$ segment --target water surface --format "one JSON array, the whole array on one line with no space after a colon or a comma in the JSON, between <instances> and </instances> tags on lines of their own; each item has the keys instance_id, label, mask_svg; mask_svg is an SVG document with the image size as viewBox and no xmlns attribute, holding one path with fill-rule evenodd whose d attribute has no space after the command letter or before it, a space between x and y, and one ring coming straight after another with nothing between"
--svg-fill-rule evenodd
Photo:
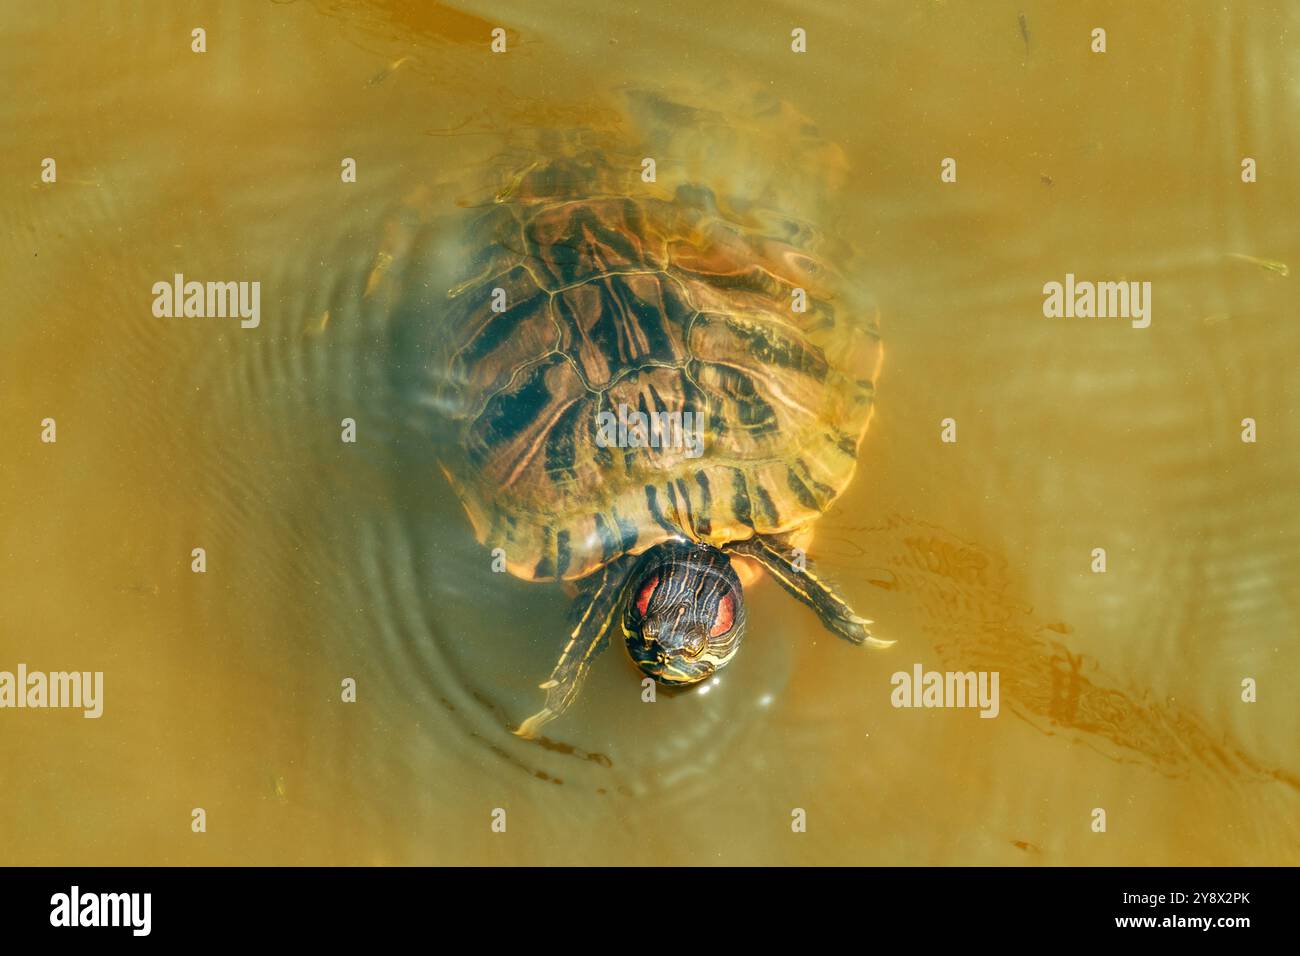
<instances>
[{"instance_id":1,"label":"water surface","mask_svg":"<svg viewBox=\"0 0 1300 956\"><path fill-rule=\"evenodd\" d=\"M1293 691L1300 617L1295 279L1238 257L1299 263L1297 156L1296 10L1288 5L1064 8L1057 4L825 3L810 13L790 4L297 3L84 7L78 20L34 8L4 14L0 261L7 301L0 344L0 666L105 671L105 715L0 711L0 860L9 863L461 863L1294 864L1300 861L1300 718ZM819 525L812 554L895 647L879 652L845 646L768 581L747 594L752 631L715 686L642 704L637 673L618 647L601 657L578 705L534 744L508 732L533 710L566 631L564 591L495 575L437 467L438 451L401 392L426 369L409 344L411 290L446 291L472 251L461 225L520 149L559 128L622 142L627 89L652 90L720 112L752 143L696 176L773 195L839 243L842 262L879 307L887 354L856 481ZM1152 326L1042 317L1042 285L1066 276L1153 282ZM918 662L931 669L1000 671L1002 714L892 708L889 676ZM174 275L262 282L262 324L152 317L150 286ZM788 106L835 148L800 166L738 106L763 93ZM38 441L43 417L58 419L57 444ZM1258 160L1259 182L1240 182L1241 157ZM1107 28L1108 53L1088 51L1093 27ZM39 182L43 157L58 159L58 183ZM958 182L940 183L939 161L958 159ZM487 51L495 26L507 30L508 54ZM809 53L789 51L794 26L808 30ZM342 678L358 680L358 703L339 702ZM358 443L338 441L343 417L358 421ZM357 159L358 182L340 183L341 158ZM208 832L190 833L191 808L207 809ZM1108 573L1090 573L1094 547L1107 548ZM938 441L943 418L958 422L957 444ZM1258 443L1239 441L1244 417L1258 421ZM193 27L207 29L207 53L190 52ZM202 546L209 570L191 574L190 549ZM807 833L791 833L791 809L807 810ZM1089 829L1095 806L1108 810L1106 834ZM1258 702L1240 701L1244 677L1258 681ZM490 832L493 809L507 809L507 833Z\"/></svg>"}]
</instances>

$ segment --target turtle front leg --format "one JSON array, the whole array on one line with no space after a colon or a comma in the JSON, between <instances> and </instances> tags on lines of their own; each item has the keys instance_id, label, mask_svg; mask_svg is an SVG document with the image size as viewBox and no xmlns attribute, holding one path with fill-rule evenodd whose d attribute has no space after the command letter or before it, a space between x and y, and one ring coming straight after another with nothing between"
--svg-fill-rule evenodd
<instances>
[{"instance_id":1,"label":"turtle front leg","mask_svg":"<svg viewBox=\"0 0 1300 956\"><path fill-rule=\"evenodd\" d=\"M829 630L854 644L887 647L895 643L873 637L868 627L873 622L858 615L830 584L817 575L809 562L801 562L802 567L796 567L792 550L783 538L756 535L748 539L727 545L723 550L755 560L782 585L784 589L814 610Z\"/></svg>"},{"instance_id":2,"label":"turtle front leg","mask_svg":"<svg viewBox=\"0 0 1300 956\"><path fill-rule=\"evenodd\" d=\"M522 723L514 733L519 737L535 739L544 725L560 715L574 702L595 656L608 645L609 632L616 622L628 584L627 560L612 563L579 583L579 596L574 600L578 619L548 681L538 686L546 692L545 707Z\"/></svg>"}]
</instances>

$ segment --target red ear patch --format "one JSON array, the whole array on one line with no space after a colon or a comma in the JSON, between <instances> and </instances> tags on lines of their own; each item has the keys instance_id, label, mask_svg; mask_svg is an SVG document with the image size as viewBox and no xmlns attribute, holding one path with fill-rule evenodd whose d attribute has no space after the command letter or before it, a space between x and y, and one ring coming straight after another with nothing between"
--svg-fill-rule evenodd
<instances>
[{"instance_id":1,"label":"red ear patch","mask_svg":"<svg viewBox=\"0 0 1300 956\"><path fill-rule=\"evenodd\" d=\"M635 607L637 612L640 617L644 617L647 611L649 602L658 586L659 580L659 576L655 575L648 580L642 587L635 601Z\"/></svg>"},{"instance_id":2,"label":"red ear patch","mask_svg":"<svg viewBox=\"0 0 1300 956\"><path fill-rule=\"evenodd\" d=\"M730 592L721 599L712 629L709 637L718 637L728 632L732 627L734 623L735 609L734 600Z\"/></svg>"}]
</instances>

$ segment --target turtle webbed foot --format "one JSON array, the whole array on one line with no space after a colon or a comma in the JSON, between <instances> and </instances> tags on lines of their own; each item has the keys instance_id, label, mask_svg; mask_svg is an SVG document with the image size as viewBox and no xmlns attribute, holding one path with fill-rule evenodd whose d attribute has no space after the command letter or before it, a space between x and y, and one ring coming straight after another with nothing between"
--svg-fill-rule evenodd
<instances>
[{"instance_id":1,"label":"turtle webbed foot","mask_svg":"<svg viewBox=\"0 0 1300 956\"><path fill-rule=\"evenodd\" d=\"M791 560L787 554L786 540L782 538L757 535L749 539L729 545L729 550L756 560L792 595L815 611L828 629L850 643L880 648L891 647L895 642L874 637L868 627L874 622L857 614L832 584L819 576L804 557L798 562Z\"/></svg>"},{"instance_id":2,"label":"turtle webbed foot","mask_svg":"<svg viewBox=\"0 0 1300 956\"><path fill-rule=\"evenodd\" d=\"M524 721L513 733L523 739L537 739L542 727L566 711L576 699L594 658L608 643L607 635L618 610L626 588L626 576L621 562L614 562L581 583L575 609L578 613L578 620L548 680L538 686L547 693L544 708Z\"/></svg>"}]
</instances>

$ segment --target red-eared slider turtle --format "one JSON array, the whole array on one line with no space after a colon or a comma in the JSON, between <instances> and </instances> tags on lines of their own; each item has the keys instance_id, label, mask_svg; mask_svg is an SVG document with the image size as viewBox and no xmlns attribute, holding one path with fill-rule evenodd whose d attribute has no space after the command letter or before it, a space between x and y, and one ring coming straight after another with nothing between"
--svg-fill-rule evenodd
<instances>
[{"instance_id":1,"label":"red-eared slider turtle","mask_svg":"<svg viewBox=\"0 0 1300 956\"><path fill-rule=\"evenodd\" d=\"M873 643L867 624L794 547L793 535L808 528L851 481L871 411L881 353L874 315L856 307L834 270L815 256L811 231L800 219L772 217L695 181L680 182L672 193L646 180L640 158L556 140L511 175L470 232L479 257L465 282L452 289L439 362L437 404L450 417L454 438L442 463L482 543L497 551L511 573L527 580L576 582L575 622L548 682L545 707L517 731L528 737L571 704L595 655L612 634L622 636L636 665L659 683L681 685L706 679L735 656L746 624L742 585L732 559L752 560L816 612L831 631L856 644Z\"/></svg>"}]
</instances>

